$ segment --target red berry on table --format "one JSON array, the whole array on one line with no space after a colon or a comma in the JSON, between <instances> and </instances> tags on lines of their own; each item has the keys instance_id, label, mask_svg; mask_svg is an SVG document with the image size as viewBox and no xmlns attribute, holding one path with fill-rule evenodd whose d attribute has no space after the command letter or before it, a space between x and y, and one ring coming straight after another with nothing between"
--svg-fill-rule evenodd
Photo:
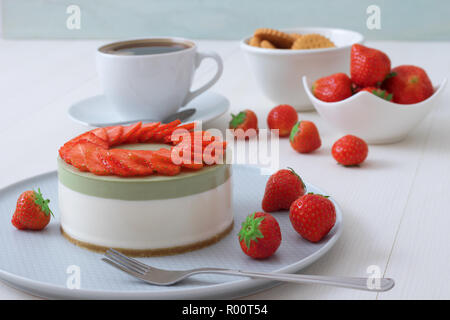
<instances>
[{"instance_id":1,"label":"red berry on table","mask_svg":"<svg viewBox=\"0 0 450 320\"><path fill-rule=\"evenodd\" d=\"M350 64L351 76L352 81L359 86L363 87L374 86L379 86L390 73L391 67L391 63L389 58L386 54L379 50L371 48L358 44L354 44L351 49L351 60Z\"/></svg>"},{"instance_id":2,"label":"red berry on table","mask_svg":"<svg viewBox=\"0 0 450 320\"><path fill-rule=\"evenodd\" d=\"M317 128L313 122L309 121L300 121L293 127L290 136L290 143L293 149L301 153L308 153L313 151L317 149L321 146L321 141L319 133Z\"/></svg>"},{"instance_id":3,"label":"red berry on table","mask_svg":"<svg viewBox=\"0 0 450 320\"><path fill-rule=\"evenodd\" d=\"M255 212L247 217L242 226L238 236L241 248L244 253L249 256L256 259L262 259L267 258L274 254L280 245L282 239L279 224L273 216L267 213L259 212Z\"/></svg>"},{"instance_id":4,"label":"red berry on table","mask_svg":"<svg viewBox=\"0 0 450 320\"><path fill-rule=\"evenodd\" d=\"M383 88L394 94L393 102L401 104L411 104L420 102L430 97L434 91L431 81L426 73L422 68L410 65L403 65L392 69L392 76L387 79L383 84Z\"/></svg>"},{"instance_id":5,"label":"red berry on table","mask_svg":"<svg viewBox=\"0 0 450 320\"><path fill-rule=\"evenodd\" d=\"M293 169L289 168L290 169L282 169L270 176L266 185L264 196L262 203L262 209L267 212L272 212L285 209L288 210L293 201L304 194L306 188L301 178Z\"/></svg>"},{"instance_id":6,"label":"red berry on table","mask_svg":"<svg viewBox=\"0 0 450 320\"><path fill-rule=\"evenodd\" d=\"M23 230L27 229L32 230L40 230L46 227L50 221L52 213L48 205L50 200L44 198L39 188L37 192L32 190L26 191L21 194L18 199L15 211L12 218L12 224L18 229Z\"/></svg>"},{"instance_id":7,"label":"red berry on table","mask_svg":"<svg viewBox=\"0 0 450 320\"><path fill-rule=\"evenodd\" d=\"M240 137L250 137L256 135L258 128L258 122L256 114L252 111L248 109L245 110L240 112L237 115L231 114L232 118L229 124L229 129L235 130L234 131L235 136ZM236 130L240 128L242 130ZM255 130L248 130L253 129Z\"/></svg>"},{"instance_id":8,"label":"red berry on table","mask_svg":"<svg viewBox=\"0 0 450 320\"><path fill-rule=\"evenodd\" d=\"M352 82L346 74L342 73L337 73L335 74L321 78L315 81L312 86L312 92L317 99L327 102L335 102L343 100L351 96L352 94Z\"/></svg>"},{"instance_id":9,"label":"red berry on table","mask_svg":"<svg viewBox=\"0 0 450 320\"><path fill-rule=\"evenodd\" d=\"M393 99L393 94L388 92L389 91L379 88L375 87L371 86L373 87L366 87L360 90L361 91L366 91L371 93L379 97L388 101L392 101Z\"/></svg>"},{"instance_id":10,"label":"red berry on table","mask_svg":"<svg viewBox=\"0 0 450 320\"><path fill-rule=\"evenodd\" d=\"M297 232L305 239L312 242L318 242L325 236L326 236L336 223L336 214L334 205L327 197L317 194L307 193L309 194L304 195L292 203L289 216L292 225Z\"/></svg>"},{"instance_id":11,"label":"red berry on table","mask_svg":"<svg viewBox=\"0 0 450 320\"><path fill-rule=\"evenodd\" d=\"M279 136L282 137L289 136L290 133L293 126L297 123L298 119L298 115L296 110L292 106L284 104L285 105L279 105L275 107L269 112L267 120L268 125L269 129L279 129Z\"/></svg>"},{"instance_id":12,"label":"red berry on table","mask_svg":"<svg viewBox=\"0 0 450 320\"><path fill-rule=\"evenodd\" d=\"M335 142L332 147L332 155L337 162L345 166L352 166L357 165L363 162L366 158L368 154L368 148L367 143L363 140L355 136L351 135L346 135Z\"/></svg>"}]
</instances>

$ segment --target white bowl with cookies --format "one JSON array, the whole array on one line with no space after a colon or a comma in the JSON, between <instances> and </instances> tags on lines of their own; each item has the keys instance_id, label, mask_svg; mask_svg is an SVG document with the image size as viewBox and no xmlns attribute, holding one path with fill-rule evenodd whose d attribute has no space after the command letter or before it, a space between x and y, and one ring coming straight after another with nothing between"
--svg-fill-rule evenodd
<instances>
[{"instance_id":1,"label":"white bowl with cookies","mask_svg":"<svg viewBox=\"0 0 450 320\"><path fill-rule=\"evenodd\" d=\"M247 58L248 63L263 94L275 104L290 104L299 111L308 111L314 109L302 85L302 77L306 76L311 79L316 79L336 72L348 72L350 67L350 48L355 43L363 43L364 37L359 33L354 31L334 28L311 28L297 28L278 30L265 28L257 29L253 35L242 40L241 47Z\"/></svg>"}]
</instances>

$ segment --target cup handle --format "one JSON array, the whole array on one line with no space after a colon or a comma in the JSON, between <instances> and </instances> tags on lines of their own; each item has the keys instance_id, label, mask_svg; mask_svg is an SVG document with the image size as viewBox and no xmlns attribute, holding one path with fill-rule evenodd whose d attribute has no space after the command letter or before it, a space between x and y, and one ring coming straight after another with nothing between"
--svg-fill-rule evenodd
<instances>
[{"instance_id":1,"label":"cup handle","mask_svg":"<svg viewBox=\"0 0 450 320\"><path fill-rule=\"evenodd\" d=\"M214 60L217 64L217 70L213 78L201 87L194 91L190 91L184 101L183 106L184 106L196 97L213 86L217 82L221 76L223 71L223 63L221 57L215 52L210 51L208 52L196 52L196 68L199 67L203 59L210 58Z\"/></svg>"}]
</instances>

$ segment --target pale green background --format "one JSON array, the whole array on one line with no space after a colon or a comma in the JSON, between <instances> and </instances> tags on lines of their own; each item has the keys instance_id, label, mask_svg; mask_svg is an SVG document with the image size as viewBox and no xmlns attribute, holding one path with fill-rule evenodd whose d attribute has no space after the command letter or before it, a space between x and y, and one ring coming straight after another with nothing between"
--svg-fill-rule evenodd
<instances>
[{"instance_id":1,"label":"pale green background","mask_svg":"<svg viewBox=\"0 0 450 320\"><path fill-rule=\"evenodd\" d=\"M192 38L221 39L239 39L251 33L256 28L264 26L277 28L303 26L321 26L346 28L356 30L362 33L369 39L406 40L450 40L450 0L317 0L147 0L3 0L2 17L3 38L119 38L161 35L183 36ZM81 8L81 30L67 30L66 25L66 7L71 4L78 4ZM366 26L366 8L373 3L381 7L381 30L368 30Z\"/></svg>"}]
</instances>

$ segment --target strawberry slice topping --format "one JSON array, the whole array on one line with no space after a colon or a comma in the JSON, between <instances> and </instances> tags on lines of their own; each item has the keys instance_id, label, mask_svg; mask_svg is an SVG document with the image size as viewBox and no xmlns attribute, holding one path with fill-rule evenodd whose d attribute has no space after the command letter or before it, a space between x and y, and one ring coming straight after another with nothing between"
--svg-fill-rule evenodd
<instances>
[{"instance_id":1,"label":"strawberry slice topping","mask_svg":"<svg viewBox=\"0 0 450 320\"><path fill-rule=\"evenodd\" d=\"M96 145L88 141L81 141L78 143L81 149L85 156L86 164L88 170L94 174L99 175L109 175L111 172L107 169L102 160L104 155L106 154L107 150L100 148Z\"/></svg>"},{"instance_id":2,"label":"strawberry slice topping","mask_svg":"<svg viewBox=\"0 0 450 320\"><path fill-rule=\"evenodd\" d=\"M134 152L130 150L114 149L109 151L107 157L106 156L107 161L115 174L122 176L144 176L152 174L153 172L152 168L136 161L134 161L131 155Z\"/></svg>"},{"instance_id":3,"label":"strawberry slice topping","mask_svg":"<svg viewBox=\"0 0 450 320\"><path fill-rule=\"evenodd\" d=\"M118 154L120 153L121 152L117 149L109 150L104 154L100 154L100 157L102 162L106 168L111 174L120 176L125 177L132 176L134 175L129 169L126 164L122 161L122 156Z\"/></svg>"},{"instance_id":4,"label":"strawberry slice topping","mask_svg":"<svg viewBox=\"0 0 450 320\"><path fill-rule=\"evenodd\" d=\"M158 129L160 125L160 122L156 122L158 123L150 123L143 125L139 133L139 139L138 137L139 142L148 142L152 139L153 135Z\"/></svg>"},{"instance_id":5,"label":"strawberry slice topping","mask_svg":"<svg viewBox=\"0 0 450 320\"><path fill-rule=\"evenodd\" d=\"M171 176L179 174L181 170L181 167L167 162L153 160L152 163L153 169L159 174Z\"/></svg>"},{"instance_id":6,"label":"strawberry slice topping","mask_svg":"<svg viewBox=\"0 0 450 320\"><path fill-rule=\"evenodd\" d=\"M159 126L158 130L155 133L153 139L153 141L162 141L163 138L167 135L171 134L172 131L175 130L177 126L181 124L181 121L179 120L175 120L171 122L170 123Z\"/></svg>"},{"instance_id":7,"label":"strawberry slice topping","mask_svg":"<svg viewBox=\"0 0 450 320\"><path fill-rule=\"evenodd\" d=\"M90 131L81 135L73 140L71 141L77 142L81 140L86 140L95 144L102 148L107 149L109 148L109 144L108 141L101 138L100 138L91 131Z\"/></svg>"},{"instance_id":8,"label":"strawberry slice topping","mask_svg":"<svg viewBox=\"0 0 450 320\"><path fill-rule=\"evenodd\" d=\"M146 161L145 158L140 157L140 156L135 154L135 150L124 150L126 153L127 158L126 162L130 169L130 171L134 172L136 176L147 176L153 174L153 170L152 167L151 162Z\"/></svg>"},{"instance_id":9,"label":"strawberry slice topping","mask_svg":"<svg viewBox=\"0 0 450 320\"><path fill-rule=\"evenodd\" d=\"M91 131L91 132L103 140L108 142L109 140L107 132L105 128L98 128Z\"/></svg>"},{"instance_id":10,"label":"strawberry slice topping","mask_svg":"<svg viewBox=\"0 0 450 320\"><path fill-rule=\"evenodd\" d=\"M165 148L161 148L153 153L153 159L156 161L160 161L165 162L172 163L171 154L171 150Z\"/></svg>"},{"instance_id":11,"label":"strawberry slice topping","mask_svg":"<svg viewBox=\"0 0 450 320\"><path fill-rule=\"evenodd\" d=\"M125 143L126 143L131 136L142 127L142 122L138 122L138 123L127 126L125 126L122 135L120 144Z\"/></svg>"},{"instance_id":12,"label":"strawberry slice topping","mask_svg":"<svg viewBox=\"0 0 450 320\"><path fill-rule=\"evenodd\" d=\"M107 132L108 138L109 146L114 146L120 144L120 140L122 136L123 132L123 126L112 126L114 127L109 127L105 128L106 132Z\"/></svg>"},{"instance_id":13,"label":"strawberry slice topping","mask_svg":"<svg viewBox=\"0 0 450 320\"><path fill-rule=\"evenodd\" d=\"M188 163L184 163L184 161L181 165L182 167L193 170L199 170L203 168L204 167L203 163L193 163L195 162Z\"/></svg>"},{"instance_id":14,"label":"strawberry slice topping","mask_svg":"<svg viewBox=\"0 0 450 320\"><path fill-rule=\"evenodd\" d=\"M227 144L206 131L188 132L195 128L195 123L180 125L182 121L177 120L162 125L158 122L142 124L141 122L127 126L115 126L94 129L78 136L65 144L58 150L62 159L82 171L89 171L96 175L115 175L123 177L142 176L147 176L156 172L163 175L174 175L179 174L182 168L190 170L198 170L209 164L213 164L217 155L222 156ZM112 146L116 146L125 143L136 143L138 142L162 142L175 145L170 149L162 148L156 151L142 150L108 149ZM172 159L172 151L176 151L181 159L180 163ZM180 134L171 136L173 132L180 128L185 130Z\"/></svg>"},{"instance_id":15,"label":"strawberry slice topping","mask_svg":"<svg viewBox=\"0 0 450 320\"><path fill-rule=\"evenodd\" d=\"M100 138L96 135L89 131L81 135L80 135L66 143L59 149L59 153L62 159L64 159L67 163L72 164L72 160L70 154L71 150L78 142L82 140L86 140L91 142L97 145L102 148L107 149L109 146L108 142Z\"/></svg>"},{"instance_id":16,"label":"strawberry slice topping","mask_svg":"<svg viewBox=\"0 0 450 320\"><path fill-rule=\"evenodd\" d=\"M126 143L132 144L133 143L138 143L143 131L150 129L149 128L151 129L158 126L159 122L157 123L152 123L142 124L142 126L137 130L131 134L125 142Z\"/></svg>"},{"instance_id":17,"label":"strawberry slice topping","mask_svg":"<svg viewBox=\"0 0 450 320\"><path fill-rule=\"evenodd\" d=\"M71 164L75 167L81 171L88 171L84 149L82 147L82 143L87 142L89 141L82 139L73 145L68 151L66 155L67 157L71 159Z\"/></svg>"},{"instance_id":18,"label":"strawberry slice topping","mask_svg":"<svg viewBox=\"0 0 450 320\"><path fill-rule=\"evenodd\" d=\"M153 151L147 150L129 150L130 152L130 158L131 160L136 162L147 167L152 167L152 163Z\"/></svg>"},{"instance_id":19,"label":"strawberry slice topping","mask_svg":"<svg viewBox=\"0 0 450 320\"><path fill-rule=\"evenodd\" d=\"M72 164L72 161L68 155L69 152L75 144L75 143L77 143L72 140L70 140L70 141L64 144L58 151L60 156L66 163L71 164Z\"/></svg>"}]
</instances>

